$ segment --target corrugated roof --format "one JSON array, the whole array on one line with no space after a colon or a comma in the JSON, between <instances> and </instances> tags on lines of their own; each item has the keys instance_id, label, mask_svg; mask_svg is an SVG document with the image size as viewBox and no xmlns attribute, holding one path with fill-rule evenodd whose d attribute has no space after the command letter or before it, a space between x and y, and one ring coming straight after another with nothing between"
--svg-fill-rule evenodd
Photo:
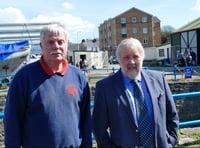
<instances>
[{"instance_id":1,"label":"corrugated roof","mask_svg":"<svg viewBox=\"0 0 200 148\"><path fill-rule=\"evenodd\" d=\"M200 17L196 19L191 22L190 22L176 30L175 31L175 32L179 32L189 30L200 28Z\"/></svg>"}]
</instances>

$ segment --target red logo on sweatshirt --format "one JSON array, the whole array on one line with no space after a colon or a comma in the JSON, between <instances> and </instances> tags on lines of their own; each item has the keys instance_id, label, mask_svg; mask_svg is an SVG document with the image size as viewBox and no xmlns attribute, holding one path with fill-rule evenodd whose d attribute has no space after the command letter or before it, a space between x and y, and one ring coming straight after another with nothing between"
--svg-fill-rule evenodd
<instances>
[{"instance_id":1,"label":"red logo on sweatshirt","mask_svg":"<svg viewBox=\"0 0 200 148\"><path fill-rule=\"evenodd\" d=\"M75 85L73 84L69 84L66 86L66 90L69 95L73 96L77 94L77 89Z\"/></svg>"}]
</instances>

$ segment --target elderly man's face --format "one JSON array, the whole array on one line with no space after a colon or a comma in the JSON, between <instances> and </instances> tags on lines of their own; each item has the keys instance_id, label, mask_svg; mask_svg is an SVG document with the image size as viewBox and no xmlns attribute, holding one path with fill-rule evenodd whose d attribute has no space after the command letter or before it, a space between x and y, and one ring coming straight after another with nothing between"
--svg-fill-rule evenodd
<instances>
[{"instance_id":1,"label":"elderly man's face","mask_svg":"<svg viewBox=\"0 0 200 148\"><path fill-rule=\"evenodd\" d=\"M44 42L40 42L42 43L40 44L43 52L44 58L46 62L58 62L63 60L64 59L65 59L67 51L67 47L68 43L66 39L65 34L62 32L60 32L56 34L51 33L47 32L45 36Z\"/></svg>"},{"instance_id":2,"label":"elderly man's face","mask_svg":"<svg viewBox=\"0 0 200 148\"><path fill-rule=\"evenodd\" d=\"M143 57L138 49L124 48L126 49L122 49L119 54L120 54L119 57L119 63L123 72L130 78L133 79L135 79L139 72L142 67L143 63Z\"/></svg>"}]
</instances>

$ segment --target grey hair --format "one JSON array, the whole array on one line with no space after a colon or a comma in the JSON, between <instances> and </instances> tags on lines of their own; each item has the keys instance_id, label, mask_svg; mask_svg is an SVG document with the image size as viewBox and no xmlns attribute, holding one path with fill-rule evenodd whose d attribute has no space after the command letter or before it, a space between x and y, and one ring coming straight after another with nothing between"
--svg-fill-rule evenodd
<instances>
[{"instance_id":1,"label":"grey hair","mask_svg":"<svg viewBox=\"0 0 200 148\"><path fill-rule=\"evenodd\" d=\"M144 49L141 43L138 39L132 38L128 38L123 40L122 40L118 46L116 52L117 59L119 60L120 54L120 52L124 49L130 48L134 50L139 50L140 53L143 59L145 56Z\"/></svg>"},{"instance_id":2,"label":"grey hair","mask_svg":"<svg viewBox=\"0 0 200 148\"><path fill-rule=\"evenodd\" d=\"M67 41L68 37L68 32L66 28L63 24L59 23L55 22L57 23L51 23L45 26L41 29L40 36L40 41L43 42L45 38L45 36L47 32L50 33L48 32L55 34L59 33L60 32L64 32L66 39Z\"/></svg>"}]
</instances>

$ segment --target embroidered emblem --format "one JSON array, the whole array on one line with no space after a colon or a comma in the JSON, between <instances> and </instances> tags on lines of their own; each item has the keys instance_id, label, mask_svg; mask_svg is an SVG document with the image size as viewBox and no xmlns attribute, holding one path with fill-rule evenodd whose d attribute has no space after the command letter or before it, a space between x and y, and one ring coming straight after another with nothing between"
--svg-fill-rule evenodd
<instances>
[{"instance_id":1,"label":"embroidered emblem","mask_svg":"<svg viewBox=\"0 0 200 148\"><path fill-rule=\"evenodd\" d=\"M69 84L66 86L66 90L69 95L74 96L77 94L77 89L75 85L73 84Z\"/></svg>"}]
</instances>

